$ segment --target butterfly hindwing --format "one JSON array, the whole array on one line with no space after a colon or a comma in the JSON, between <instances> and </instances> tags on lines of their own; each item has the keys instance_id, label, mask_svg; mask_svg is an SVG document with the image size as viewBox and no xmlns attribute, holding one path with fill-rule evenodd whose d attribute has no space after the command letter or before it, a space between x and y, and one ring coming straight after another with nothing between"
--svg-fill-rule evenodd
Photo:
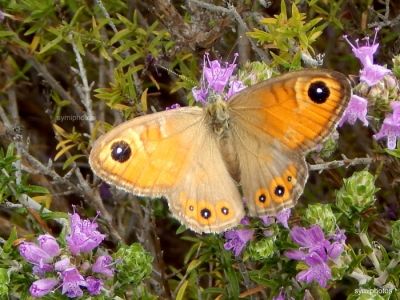
<instances>
[{"instance_id":1,"label":"butterfly hindwing","mask_svg":"<svg viewBox=\"0 0 400 300\"><path fill-rule=\"evenodd\" d=\"M247 132L235 127L233 137L239 163L240 175L240 183L247 208L250 216L274 215L282 209L293 207L296 203L304 188L308 175L307 166L303 156L294 153L289 151L279 143L258 139L257 131Z\"/></svg>"}]
</instances>

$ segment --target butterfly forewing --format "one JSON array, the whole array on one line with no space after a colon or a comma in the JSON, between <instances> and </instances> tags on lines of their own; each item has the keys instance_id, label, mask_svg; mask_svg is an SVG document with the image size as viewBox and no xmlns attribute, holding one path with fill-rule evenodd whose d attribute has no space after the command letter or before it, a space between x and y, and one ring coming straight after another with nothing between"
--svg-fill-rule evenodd
<instances>
[{"instance_id":1,"label":"butterfly forewing","mask_svg":"<svg viewBox=\"0 0 400 300\"><path fill-rule=\"evenodd\" d=\"M342 74L334 71L322 70L303 70L290 73L262 82L244 90L235 96L230 102L230 110L232 121L238 127L245 127L250 132L257 130L260 138L269 137L293 151L306 152L318 145L332 130L337 123L348 103L351 93L351 89L348 79Z\"/></svg>"}]
</instances>

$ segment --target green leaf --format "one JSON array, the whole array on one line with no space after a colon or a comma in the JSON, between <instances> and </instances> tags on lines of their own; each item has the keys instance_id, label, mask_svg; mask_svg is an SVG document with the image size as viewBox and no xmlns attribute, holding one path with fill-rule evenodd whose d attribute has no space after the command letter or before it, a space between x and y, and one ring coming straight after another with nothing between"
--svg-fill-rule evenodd
<instances>
[{"instance_id":1,"label":"green leaf","mask_svg":"<svg viewBox=\"0 0 400 300\"><path fill-rule=\"evenodd\" d=\"M128 35L132 33L131 29L127 28L126 28L116 33L110 41L111 46L112 45L117 42L118 42Z\"/></svg>"},{"instance_id":2,"label":"green leaf","mask_svg":"<svg viewBox=\"0 0 400 300\"><path fill-rule=\"evenodd\" d=\"M28 194L48 194L49 192L47 188L41 186L33 185L27 185L29 186L25 186L24 191Z\"/></svg>"},{"instance_id":3,"label":"green leaf","mask_svg":"<svg viewBox=\"0 0 400 300\"><path fill-rule=\"evenodd\" d=\"M195 269L199 266L205 261L203 260L199 259L196 259L192 260L189 264L187 268L186 273L190 273L191 271Z\"/></svg>"},{"instance_id":4,"label":"green leaf","mask_svg":"<svg viewBox=\"0 0 400 300\"><path fill-rule=\"evenodd\" d=\"M39 53L40 54L42 54L50 50L57 45L63 40L63 37L60 35L48 43L43 47Z\"/></svg>"},{"instance_id":5,"label":"green leaf","mask_svg":"<svg viewBox=\"0 0 400 300\"><path fill-rule=\"evenodd\" d=\"M67 169L70 165L78 159L82 157L85 157L85 155L81 154L76 154L78 155L74 155L68 158L64 163L62 168L63 170Z\"/></svg>"},{"instance_id":6,"label":"green leaf","mask_svg":"<svg viewBox=\"0 0 400 300\"><path fill-rule=\"evenodd\" d=\"M10 31L0 31L0 38L3 38L11 36L16 36L16 34L14 32Z\"/></svg>"},{"instance_id":7,"label":"green leaf","mask_svg":"<svg viewBox=\"0 0 400 300\"><path fill-rule=\"evenodd\" d=\"M18 236L16 226L12 227L10 234L6 242L3 247L4 252L8 253L12 251L13 247L13 244L15 240L16 240Z\"/></svg>"},{"instance_id":8,"label":"green leaf","mask_svg":"<svg viewBox=\"0 0 400 300\"><path fill-rule=\"evenodd\" d=\"M185 280L181 285L179 289L175 299L177 300L181 300L185 298L184 297L185 291L187 287L189 282L187 281L189 280Z\"/></svg>"}]
</instances>

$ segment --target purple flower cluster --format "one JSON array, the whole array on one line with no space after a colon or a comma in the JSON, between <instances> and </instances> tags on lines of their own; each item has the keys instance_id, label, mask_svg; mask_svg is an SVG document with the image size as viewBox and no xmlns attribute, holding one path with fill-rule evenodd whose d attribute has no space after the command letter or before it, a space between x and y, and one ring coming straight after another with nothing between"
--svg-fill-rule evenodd
<instances>
[{"instance_id":1,"label":"purple flower cluster","mask_svg":"<svg viewBox=\"0 0 400 300\"><path fill-rule=\"evenodd\" d=\"M196 101L206 104L208 100L209 94L217 94L224 95L224 97L227 101L233 95L246 87L241 81L235 79L232 75L237 65L235 63L236 59L238 55L236 53L234 61L230 64L226 63L223 67L218 60L214 60L210 61L208 52L204 56L203 70L202 74L202 78L200 82L200 87L196 87L191 90Z\"/></svg>"},{"instance_id":2,"label":"purple flower cluster","mask_svg":"<svg viewBox=\"0 0 400 300\"><path fill-rule=\"evenodd\" d=\"M373 42L370 45L369 37L365 37L366 42L365 45L359 45L359 40L356 40L354 45L345 35L344 37L352 49L353 53L360 61L362 65L362 69L360 71L360 81L365 83L370 87L375 85L383 79L387 75L391 73L391 71L385 67L374 63L372 58L378 49L379 45L376 40L378 29L376 29ZM373 137L378 140L387 137L387 147L392 150L396 148L396 142L400 135L400 103L394 100L391 104L393 113L388 115L384 120L380 131ZM353 95L350 100L349 104L345 111L343 116L338 125L341 126L346 122L353 126L358 119L362 122L364 126L368 126L368 120L366 119L368 102L366 99L357 95Z\"/></svg>"},{"instance_id":3,"label":"purple flower cluster","mask_svg":"<svg viewBox=\"0 0 400 300\"><path fill-rule=\"evenodd\" d=\"M37 238L37 243L28 242L24 242L19 245L19 252L24 259L33 265L33 274L41 278L33 282L29 290L32 297L42 297L47 294L60 288L62 293L68 297L72 298L84 296L82 288L86 288L90 295L100 295L103 285L103 278L113 277L112 258L107 255L98 256L95 262L91 267L87 260L80 264L71 262L71 261L78 262L82 261L82 257L77 256L85 253L89 253L99 245L106 237L97 230L97 222L81 219L77 212L70 215L70 234L65 238L69 249L61 249L55 238L49 234L41 235ZM85 279L84 275L88 275Z\"/></svg>"},{"instance_id":4,"label":"purple flower cluster","mask_svg":"<svg viewBox=\"0 0 400 300\"><path fill-rule=\"evenodd\" d=\"M291 210L289 207L278 212L276 216L268 216L270 215L261 216L260 218L264 224L265 225L267 226L270 225L275 222L280 224L287 229L289 229L288 222L289 219L291 214Z\"/></svg>"},{"instance_id":5,"label":"purple flower cluster","mask_svg":"<svg viewBox=\"0 0 400 300\"><path fill-rule=\"evenodd\" d=\"M343 252L346 238L343 231L338 231L327 239L319 225L312 225L309 229L301 227L294 227L291 231L290 235L293 241L300 246L299 250L288 250L285 254L288 258L304 262L309 268L297 274L296 279L308 283L313 281L317 281L321 287L326 287L328 281L332 277L329 263L335 261L341 254Z\"/></svg>"},{"instance_id":6,"label":"purple flower cluster","mask_svg":"<svg viewBox=\"0 0 400 300\"><path fill-rule=\"evenodd\" d=\"M360 71L360 81L365 82L368 86L372 86L378 83L383 77L392 72L384 67L373 63L373 57L379 47L379 43L376 43L376 38L378 30L376 30L372 44L369 43L369 37L365 37L366 42L365 45L359 45L359 40L355 40L355 44L351 43L347 36L343 36L351 47L353 53L360 61L362 65L362 69ZM350 100L349 104L345 111L343 116L338 125L342 126L346 121L353 126L358 119L362 122L364 126L368 126L368 122L366 118L367 112L368 101L362 97L357 95L353 95Z\"/></svg>"}]
</instances>

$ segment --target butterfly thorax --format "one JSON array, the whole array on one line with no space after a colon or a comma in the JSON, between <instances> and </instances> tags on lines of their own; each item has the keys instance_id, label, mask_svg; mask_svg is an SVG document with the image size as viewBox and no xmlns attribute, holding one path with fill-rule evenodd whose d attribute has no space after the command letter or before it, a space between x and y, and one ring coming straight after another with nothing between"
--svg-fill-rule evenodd
<instances>
[{"instance_id":1,"label":"butterfly thorax","mask_svg":"<svg viewBox=\"0 0 400 300\"><path fill-rule=\"evenodd\" d=\"M218 136L222 138L225 137L229 128L229 119L228 106L226 101L224 101L220 95L211 95L208 103L209 103L206 107L206 109L208 120L207 120L213 132Z\"/></svg>"},{"instance_id":2,"label":"butterfly thorax","mask_svg":"<svg viewBox=\"0 0 400 300\"><path fill-rule=\"evenodd\" d=\"M223 159L228 170L233 179L239 182L240 175L238 159L236 152L233 145L232 140L230 126L230 116L229 112L228 103L219 95L213 95L212 100L208 100L208 104L206 107L207 117L207 121L209 125L212 132L214 132L218 139L220 151L221 151Z\"/></svg>"}]
</instances>

